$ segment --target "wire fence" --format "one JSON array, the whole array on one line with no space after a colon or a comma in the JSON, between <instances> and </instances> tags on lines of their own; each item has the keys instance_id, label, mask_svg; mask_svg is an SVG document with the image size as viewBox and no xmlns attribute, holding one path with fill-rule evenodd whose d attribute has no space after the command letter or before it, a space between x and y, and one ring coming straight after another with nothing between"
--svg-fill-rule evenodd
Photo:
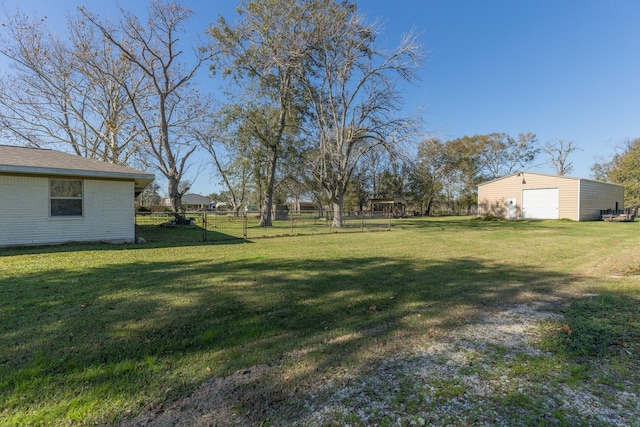
<instances>
[{"instance_id":1,"label":"wire fence","mask_svg":"<svg viewBox=\"0 0 640 427\"><path fill-rule=\"evenodd\" d=\"M160 233L170 233L177 238L176 233L180 233L182 239L203 241L248 240L277 237L303 235L381 231L391 230L392 215L387 212L368 212L343 216L343 226L339 228L332 227L333 219L332 212L298 213L289 213L276 215L270 227L260 226L260 215L242 212L238 215L232 212L205 212L198 211L184 213L185 221L177 220L172 213L164 212L143 212L136 213L136 235L146 238L156 236Z\"/></svg>"}]
</instances>

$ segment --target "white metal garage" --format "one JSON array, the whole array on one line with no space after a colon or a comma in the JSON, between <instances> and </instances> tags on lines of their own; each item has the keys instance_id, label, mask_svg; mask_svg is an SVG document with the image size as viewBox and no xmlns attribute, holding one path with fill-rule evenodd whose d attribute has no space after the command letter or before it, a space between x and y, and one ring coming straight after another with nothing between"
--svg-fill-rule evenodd
<instances>
[{"instance_id":1,"label":"white metal garage","mask_svg":"<svg viewBox=\"0 0 640 427\"><path fill-rule=\"evenodd\" d=\"M559 203L559 188L549 188L547 189L527 189L522 191L522 217L529 219L558 219Z\"/></svg>"},{"instance_id":2,"label":"white metal garage","mask_svg":"<svg viewBox=\"0 0 640 427\"><path fill-rule=\"evenodd\" d=\"M527 218L532 219L572 219L578 221L601 219L601 210L612 209L619 210L624 208L624 187L620 185L578 178L548 175L530 172L519 172L478 185L478 215L491 215L513 219Z\"/></svg>"}]
</instances>

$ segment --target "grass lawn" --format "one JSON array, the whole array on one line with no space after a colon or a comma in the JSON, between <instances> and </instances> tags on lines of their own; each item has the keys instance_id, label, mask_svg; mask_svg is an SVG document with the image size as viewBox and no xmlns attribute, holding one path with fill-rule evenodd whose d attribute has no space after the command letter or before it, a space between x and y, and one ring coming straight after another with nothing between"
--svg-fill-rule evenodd
<instances>
[{"instance_id":1,"label":"grass lawn","mask_svg":"<svg viewBox=\"0 0 640 427\"><path fill-rule=\"evenodd\" d=\"M279 365L285 374L281 388L298 387L345 370L354 370L506 305L559 297L572 334L558 333L558 325L547 325L545 346L557 357L579 365L586 357L625 367L640 356L640 252L638 223L547 221L486 221L464 218L394 219L392 232L347 233L215 243L180 238L181 229L142 228L140 234L148 239L144 245L68 245L51 247L0 249L0 425L35 425L112 424L148 408L186 395L205 380L259 364ZM639 382L638 373L620 369L620 374ZM588 375L575 375L574 381L592 381ZM598 294L586 301L583 294Z\"/></svg>"}]
</instances>

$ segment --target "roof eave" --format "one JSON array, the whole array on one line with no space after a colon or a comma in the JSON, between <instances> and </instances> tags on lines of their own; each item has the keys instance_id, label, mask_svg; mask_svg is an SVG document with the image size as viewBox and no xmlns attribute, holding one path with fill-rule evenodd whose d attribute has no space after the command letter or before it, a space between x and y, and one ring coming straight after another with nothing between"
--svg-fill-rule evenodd
<instances>
[{"instance_id":1,"label":"roof eave","mask_svg":"<svg viewBox=\"0 0 640 427\"><path fill-rule=\"evenodd\" d=\"M136 178L134 182L135 182L135 187L136 193L140 192L146 188L155 178L153 175L151 178Z\"/></svg>"},{"instance_id":2,"label":"roof eave","mask_svg":"<svg viewBox=\"0 0 640 427\"><path fill-rule=\"evenodd\" d=\"M31 167L4 165L0 165L0 173L10 173L26 175L57 176L67 176L93 178L118 179L134 180L136 189L143 189L156 178L153 174L143 173L112 172L108 171L83 170L73 169L51 168Z\"/></svg>"}]
</instances>

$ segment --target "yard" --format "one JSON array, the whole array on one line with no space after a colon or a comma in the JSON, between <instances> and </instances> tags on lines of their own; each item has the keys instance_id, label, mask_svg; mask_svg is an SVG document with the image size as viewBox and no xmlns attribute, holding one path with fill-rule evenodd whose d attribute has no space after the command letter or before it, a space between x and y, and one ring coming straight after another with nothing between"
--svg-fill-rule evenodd
<instances>
[{"instance_id":1,"label":"yard","mask_svg":"<svg viewBox=\"0 0 640 427\"><path fill-rule=\"evenodd\" d=\"M393 219L392 231L204 242L179 235L198 231L141 226L142 245L74 245L0 250L0 425L130 425L154 420L159 425L427 425L432 424L577 425L637 425L640 396L640 231L638 223L547 221L487 221L465 218Z\"/></svg>"}]
</instances>

